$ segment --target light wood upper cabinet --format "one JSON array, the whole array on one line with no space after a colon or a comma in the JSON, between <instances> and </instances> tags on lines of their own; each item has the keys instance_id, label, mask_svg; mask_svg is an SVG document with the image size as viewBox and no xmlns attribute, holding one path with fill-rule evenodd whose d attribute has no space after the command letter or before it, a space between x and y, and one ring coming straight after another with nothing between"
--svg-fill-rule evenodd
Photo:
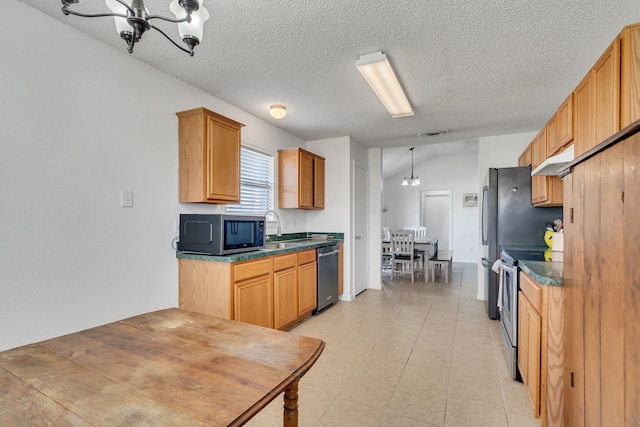
<instances>
[{"instance_id":1,"label":"light wood upper cabinet","mask_svg":"<svg viewBox=\"0 0 640 427\"><path fill-rule=\"evenodd\" d=\"M574 133L573 110L574 105L573 92L567 98L561 105L556 113L557 119L557 148L553 153L560 151L572 143L574 139ZM548 153L549 156L551 153Z\"/></svg>"},{"instance_id":2,"label":"light wood upper cabinet","mask_svg":"<svg viewBox=\"0 0 640 427\"><path fill-rule=\"evenodd\" d=\"M576 157L595 146L595 86L593 77L593 73L590 72L580 83L573 92L574 98L574 153Z\"/></svg>"},{"instance_id":3,"label":"light wood upper cabinet","mask_svg":"<svg viewBox=\"0 0 640 427\"><path fill-rule=\"evenodd\" d=\"M579 156L618 131L620 126L620 38L616 38L603 54L578 86L574 92L576 112L574 121L575 137L575 157Z\"/></svg>"},{"instance_id":4,"label":"light wood upper cabinet","mask_svg":"<svg viewBox=\"0 0 640 427\"><path fill-rule=\"evenodd\" d=\"M529 166L532 164L531 159L531 144L526 147L526 148L520 156L519 155L518 162L518 166Z\"/></svg>"},{"instance_id":5,"label":"light wood upper cabinet","mask_svg":"<svg viewBox=\"0 0 640 427\"><path fill-rule=\"evenodd\" d=\"M179 202L222 203L240 203L240 131L242 124L204 108L198 108L176 113L178 117L179 149Z\"/></svg>"},{"instance_id":6,"label":"light wood upper cabinet","mask_svg":"<svg viewBox=\"0 0 640 427\"><path fill-rule=\"evenodd\" d=\"M540 207L549 206L562 206L562 183L559 177L549 176L532 176L532 186L531 190L532 198L532 203L536 206ZM548 158L546 151L547 147L547 141L549 132L554 132L550 129L555 127L554 120L551 125L547 124L539 133L535 139L531 142L531 155L532 161L531 168L533 170Z\"/></svg>"},{"instance_id":7,"label":"light wood upper cabinet","mask_svg":"<svg viewBox=\"0 0 640 427\"><path fill-rule=\"evenodd\" d=\"M621 41L621 81L620 96L621 100L620 119L620 126L622 129L640 118L640 24L636 24L627 27L623 30L620 37Z\"/></svg>"},{"instance_id":8,"label":"light wood upper cabinet","mask_svg":"<svg viewBox=\"0 0 640 427\"><path fill-rule=\"evenodd\" d=\"M324 167L325 159L301 148L278 150L278 176L279 208L324 209L324 178L325 174Z\"/></svg>"}]
</instances>

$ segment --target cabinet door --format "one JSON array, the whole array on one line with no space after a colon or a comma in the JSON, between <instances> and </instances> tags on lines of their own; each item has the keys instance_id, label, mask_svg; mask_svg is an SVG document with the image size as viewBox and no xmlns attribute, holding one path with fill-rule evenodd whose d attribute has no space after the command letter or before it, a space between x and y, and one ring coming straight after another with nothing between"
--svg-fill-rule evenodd
<instances>
[{"instance_id":1,"label":"cabinet door","mask_svg":"<svg viewBox=\"0 0 640 427\"><path fill-rule=\"evenodd\" d=\"M519 366L522 377L533 407L533 413L536 418L540 416L540 386L541 336L541 317L523 293L519 291L519 339L518 348Z\"/></svg>"},{"instance_id":2,"label":"cabinet door","mask_svg":"<svg viewBox=\"0 0 640 427\"><path fill-rule=\"evenodd\" d=\"M573 117L573 107L574 103L573 98L573 93L571 93L558 109L557 114L558 146L560 150L571 143L574 138L574 134L573 130L574 126Z\"/></svg>"},{"instance_id":3,"label":"cabinet door","mask_svg":"<svg viewBox=\"0 0 640 427\"><path fill-rule=\"evenodd\" d=\"M559 150L560 146L559 147L558 129L557 112L549 121L546 126L546 130L547 134L546 139L546 157L549 157L553 155Z\"/></svg>"},{"instance_id":4,"label":"cabinet door","mask_svg":"<svg viewBox=\"0 0 640 427\"><path fill-rule=\"evenodd\" d=\"M591 149L595 144L595 99L593 79L593 71L591 71L574 90L574 101L575 105L574 120L574 153L576 157Z\"/></svg>"},{"instance_id":5,"label":"cabinet door","mask_svg":"<svg viewBox=\"0 0 640 427\"><path fill-rule=\"evenodd\" d=\"M299 206L306 208L314 208L314 157L302 151L300 152L299 183Z\"/></svg>"},{"instance_id":6,"label":"cabinet door","mask_svg":"<svg viewBox=\"0 0 640 427\"><path fill-rule=\"evenodd\" d=\"M594 72L595 96L595 135L596 145L615 133L620 129L620 39L616 38L599 60L593 68Z\"/></svg>"},{"instance_id":7,"label":"cabinet door","mask_svg":"<svg viewBox=\"0 0 640 427\"><path fill-rule=\"evenodd\" d=\"M309 313L315 309L317 305L317 264L314 260L314 262L298 266L299 284L299 310L298 315L303 316Z\"/></svg>"},{"instance_id":8,"label":"cabinet door","mask_svg":"<svg viewBox=\"0 0 640 427\"><path fill-rule=\"evenodd\" d=\"M298 316L298 286L297 281L296 268L292 267L284 270L275 272L274 275L274 325L276 329L282 329L294 323Z\"/></svg>"},{"instance_id":9,"label":"cabinet door","mask_svg":"<svg viewBox=\"0 0 640 427\"><path fill-rule=\"evenodd\" d=\"M623 128L640 119L640 24L636 24L624 28L621 38L621 87L620 91L621 103L621 120L620 127Z\"/></svg>"},{"instance_id":10,"label":"cabinet door","mask_svg":"<svg viewBox=\"0 0 640 427\"><path fill-rule=\"evenodd\" d=\"M273 328L273 297L272 274L266 274L243 281L234 283L234 320L238 321L266 327Z\"/></svg>"},{"instance_id":11,"label":"cabinet door","mask_svg":"<svg viewBox=\"0 0 640 427\"><path fill-rule=\"evenodd\" d=\"M315 208L320 209L324 209L324 201L325 175L324 158L314 157L314 186L313 197L314 201L313 204Z\"/></svg>"},{"instance_id":12,"label":"cabinet door","mask_svg":"<svg viewBox=\"0 0 640 427\"><path fill-rule=\"evenodd\" d=\"M207 185L206 189L207 193L207 199L212 200L238 203L240 200L239 190L240 186L240 135L239 130L230 127L217 121L213 118L209 116L207 127Z\"/></svg>"}]
</instances>

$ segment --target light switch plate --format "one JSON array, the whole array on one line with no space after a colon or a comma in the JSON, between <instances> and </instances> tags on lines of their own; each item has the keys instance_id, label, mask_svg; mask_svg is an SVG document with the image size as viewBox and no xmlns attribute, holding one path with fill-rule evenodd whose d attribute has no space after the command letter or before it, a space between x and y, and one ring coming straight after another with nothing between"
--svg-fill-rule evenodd
<instances>
[{"instance_id":1,"label":"light switch plate","mask_svg":"<svg viewBox=\"0 0 640 427\"><path fill-rule=\"evenodd\" d=\"M121 207L133 207L133 190L121 190Z\"/></svg>"}]
</instances>

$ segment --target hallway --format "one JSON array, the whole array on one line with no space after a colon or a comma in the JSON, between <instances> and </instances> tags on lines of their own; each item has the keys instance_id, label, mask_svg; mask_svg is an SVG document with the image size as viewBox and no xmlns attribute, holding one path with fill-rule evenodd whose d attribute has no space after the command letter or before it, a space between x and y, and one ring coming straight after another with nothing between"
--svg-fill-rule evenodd
<instances>
[{"instance_id":1,"label":"hallway","mask_svg":"<svg viewBox=\"0 0 640 427\"><path fill-rule=\"evenodd\" d=\"M290 332L324 339L326 347L315 366L301 379L299 391L299 426L492 426L538 427L540 423L530 415L532 410L523 384L510 379L502 350L500 323L487 319L484 301L477 301L477 265L455 263L449 284L421 282L422 276L414 283L405 279L390 280L386 273L382 290L368 289L351 302L340 302L291 330ZM280 396L246 425L258 427L282 426L282 400Z\"/></svg>"}]
</instances>

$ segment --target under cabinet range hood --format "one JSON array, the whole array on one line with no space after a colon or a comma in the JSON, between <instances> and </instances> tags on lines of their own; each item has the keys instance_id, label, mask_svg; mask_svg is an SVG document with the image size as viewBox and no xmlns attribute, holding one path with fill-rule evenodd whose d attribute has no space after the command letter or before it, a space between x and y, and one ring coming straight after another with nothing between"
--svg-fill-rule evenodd
<instances>
[{"instance_id":1,"label":"under cabinet range hood","mask_svg":"<svg viewBox=\"0 0 640 427\"><path fill-rule=\"evenodd\" d=\"M558 176L560 171L569 163L574 160L574 145L572 145L560 153L547 159L543 162L531 172L531 176Z\"/></svg>"}]
</instances>

